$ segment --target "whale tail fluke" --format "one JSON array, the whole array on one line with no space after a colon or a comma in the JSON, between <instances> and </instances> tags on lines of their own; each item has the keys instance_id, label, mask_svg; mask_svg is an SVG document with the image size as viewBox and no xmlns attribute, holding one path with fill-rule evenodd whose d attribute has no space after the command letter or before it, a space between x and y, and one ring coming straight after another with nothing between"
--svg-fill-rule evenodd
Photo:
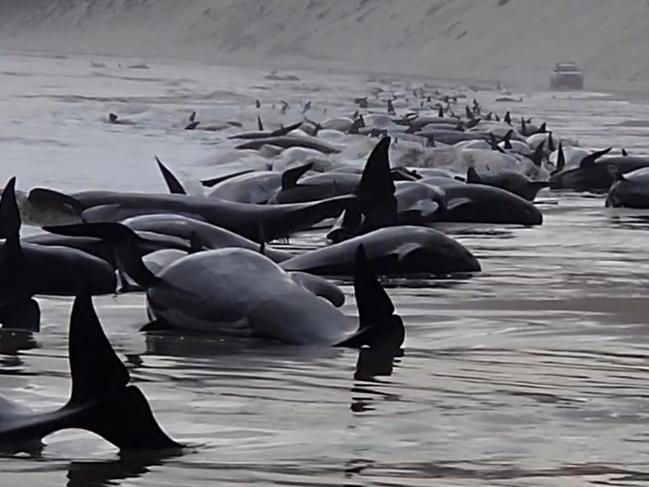
<instances>
[{"instance_id":1,"label":"whale tail fluke","mask_svg":"<svg viewBox=\"0 0 649 487\"><path fill-rule=\"evenodd\" d=\"M398 349L403 343L405 336L405 328L399 315L395 314L395 308L390 298L379 282L375 274L368 263L363 245L359 245L355 257L355 264L354 287L360 323L358 331L350 337L336 345L345 347L358 348L364 347Z\"/></svg>"},{"instance_id":2,"label":"whale tail fluke","mask_svg":"<svg viewBox=\"0 0 649 487\"><path fill-rule=\"evenodd\" d=\"M70 399L62 411L84 409L80 414L72 414L70 427L78 427L96 433L122 450L156 450L182 447L166 435L159 426L143 393L135 386L129 385L130 375L110 344L102 328L93 306L91 295L87 290L77 296L74 303L70 322L69 341L69 356L72 379L72 391Z\"/></svg>"}]
</instances>

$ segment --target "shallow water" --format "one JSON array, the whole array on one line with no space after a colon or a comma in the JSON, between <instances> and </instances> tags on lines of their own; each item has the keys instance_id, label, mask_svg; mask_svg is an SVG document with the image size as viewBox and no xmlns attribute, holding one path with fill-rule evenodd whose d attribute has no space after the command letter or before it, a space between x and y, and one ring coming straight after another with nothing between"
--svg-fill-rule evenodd
<instances>
[{"instance_id":1,"label":"shallow water","mask_svg":"<svg viewBox=\"0 0 649 487\"><path fill-rule=\"evenodd\" d=\"M649 481L649 361L649 328L645 324L649 211L606 209L601 197L542 193L545 224L540 228L451 226L448 230L481 259L485 272L471 279L388 281L389 292L408 329L403 356L395 358L348 350L285 346L223 338L146 336L136 331L146 320L142 296L99 297L94 299L110 341L125 361L135 382L144 390L166 432L192 447L180 457L119 457L113 448L85 431L66 431L50 436L40 458L0 457L0 485L113 485L332 485L359 486L500 485L642 485ZM16 174L21 189L43 184L66 190L94 188L158 191L163 187L152 160L154 152L184 176L207 177L224 170L208 160L223 148L227 133L181 130L189 111L242 121L247 129L254 128L256 97L265 104L312 99L315 107L348 107L374 84L359 76L299 72L302 82L269 82L261 71L152 61L148 70L118 69L134 61L109 59L106 69L91 68L89 57L57 58L6 54L0 70L0 137L5 178ZM44 329L34 337L0 332L0 389L3 395L43 410L64 404L68 396L67 330L69 299L42 299ZM647 106L600 94L536 93L509 107L544 120L562 136L576 138L586 147L624 146L634 153L647 153ZM108 110L137 122L136 126L117 126L104 123ZM291 241L291 246L319 243L320 233L310 232ZM356 313L350 285L345 312ZM494 93L477 94L486 104ZM491 105L502 112L507 104Z\"/></svg>"}]
</instances>

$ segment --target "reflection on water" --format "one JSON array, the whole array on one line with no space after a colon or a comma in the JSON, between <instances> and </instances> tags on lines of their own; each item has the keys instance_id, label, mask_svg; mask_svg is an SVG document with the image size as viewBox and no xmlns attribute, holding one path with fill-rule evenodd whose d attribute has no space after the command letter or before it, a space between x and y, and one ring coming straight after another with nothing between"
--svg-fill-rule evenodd
<instances>
[{"instance_id":1,"label":"reflection on water","mask_svg":"<svg viewBox=\"0 0 649 487\"><path fill-rule=\"evenodd\" d=\"M649 266L646 231L649 227L648 211L604 208L603 196L543 192L539 204L546 218L543 227L445 225L441 227L470 248L483 263L483 274L442 279L390 279L385 282L408 331L404 350L398 353L287 346L244 339L138 332L146 318L142 295L108 296L94 299L109 337L137 383L145 392L167 433L192 447L177 457L119 457L111 446L81 430L53 434L38 458L0 457L0 485L55 485L297 485L301 486L560 485L645 485L648 479L649 423L649 330L646 319ZM160 191L163 185L151 160L155 151L187 180L213 176L221 170L214 161L225 161L235 169L254 166L254 161L238 162L222 148L227 134L180 130L193 109L205 120L241 120L247 130L255 125L254 99L263 99L262 116L272 121L271 103L284 99L297 108L312 99L315 109L349 107L353 97L366 95L371 85L360 77L299 73L303 82L285 84L262 79L266 73L216 67L151 63L146 73L95 73L84 57L52 60L7 56L0 78L4 174L17 174L21 189L40 184L75 190L98 187ZM68 398L67 327L70 299L41 299L44 324L39 335L0 331L0 389L7 397L40 410L59 408ZM584 94L578 98L537 92L514 107L588 147L623 146L637 154L646 153L646 105ZM293 251L319 246L324 229L295 237L283 247ZM110 126L104 121L109 110L138 122L135 126ZM350 281L340 281L348 299L342 311L356 314ZM496 93L480 93L476 96L487 106ZM327 118L321 111L311 117Z\"/></svg>"}]
</instances>

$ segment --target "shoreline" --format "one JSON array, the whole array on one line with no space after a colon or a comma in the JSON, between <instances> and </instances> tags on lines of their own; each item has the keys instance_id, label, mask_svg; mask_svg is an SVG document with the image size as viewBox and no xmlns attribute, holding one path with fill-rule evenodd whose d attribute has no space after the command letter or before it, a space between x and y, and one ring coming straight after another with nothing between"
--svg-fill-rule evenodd
<instances>
[{"instance_id":1,"label":"shoreline","mask_svg":"<svg viewBox=\"0 0 649 487\"><path fill-rule=\"evenodd\" d=\"M537 91L549 91L549 79L552 67L548 68L545 83L526 83L522 81L521 70L510 68L502 70L503 76L499 78L492 76L475 77L465 73L451 73L447 76L433 76L417 70L404 69L399 71L375 69L367 66L360 66L352 61L314 59L310 60L298 57L275 56L262 60L243 55L218 55L207 59L199 54L182 56L173 55L165 56L153 55L123 54L119 52L97 52L93 50L71 50L32 48L18 48L4 45L0 42L0 54L4 52L13 55L39 57L72 56L72 57L126 59L136 62L187 64L215 67L219 66L249 69L306 72L321 74L327 72L337 75L372 77L380 77L402 81L434 82L449 88L456 86L477 86L484 90L494 90L499 82L515 94L525 94ZM640 102L639 97L645 97L649 92L649 84L640 82L604 80L590 77L585 73L586 80L584 92L602 92L619 99L626 99ZM517 77L511 72L519 72Z\"/></svg>"}]
</instances>

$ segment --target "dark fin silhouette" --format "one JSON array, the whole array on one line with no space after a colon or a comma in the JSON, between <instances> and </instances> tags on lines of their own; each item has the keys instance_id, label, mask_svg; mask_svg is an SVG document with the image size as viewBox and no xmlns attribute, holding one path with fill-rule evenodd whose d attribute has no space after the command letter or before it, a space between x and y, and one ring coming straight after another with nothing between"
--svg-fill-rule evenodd
<instances>
[{"instance_id":1,"label":"dark fin silhouette","mask_svg":"<svg viewBox=\"0 0 649 487\"><path fill-rule=\"evenodd\" d=\"M394 196L395 187L390 168L389 155L390 137L384 137L375 147L368 158L358 187L356 192L358 209L365 217L363 224L366 231L372 230L395 223L397 218L397 204Z\"/></svg>"},{"instance_id":2,"label":"dark fin silhouette","mask_svg":"<svg viewBox=\"0 0 649 487\"><path fill-rule=\"evenodd\" d=\"M116 123L118 119L118 117L117 115L113 113L109 113L108 116L109 122L112 123Z\"/></svg>"},{"instance_id":3,"label":"dark fin silhouette","mask_svg":"<svg viewBox=\"0 0 649 487\"><path fill-rule=\"evenodd\" d=\"M475 127L481 122L481 118L475 118L471 120L466 124L466 128L469 129Z\"/></svg>"},{"instance_id":4,"label":"dark fin silhouette","mask_svg":"<svg viewBox=\"0 0 649 487\"><path fill-rule=\"evenodd\" d=\"M565 155L565 151L564 153L562 142L559 143L557 161L555 173L556 172L562 171L565 167L566 163Z\"/></svg>"},{"instance_id":5,"label":"dark fin silhouette","mask_svg":"<svg viewBox=\"0 0 649 487\"><path fill-rule=\"evenodd\" d=\"M157 156L154 156L159 169L162 174L166 184L171 194L187 194L183 186L173 173L163 164Z\"/></svg>"},{"instance_id":6,"label":"dark fin silhouette","mask_svg":"<svg viewBox=\"0 0 649 487\"><path fill-rule=\"evenodd\" d=\"M521 120L521 133L523 136L527 136L529 135L528 133L526 120L522 117Z\"/></svg>"},{"instance_id":7,"label":"dark fin silhouette","mask_svg":"<svg viewBox=\"0 0 649 487\"><path fill-rule=\"evenodd\" d=\"M4 189L0 201L0 220L2 235L6 240L0 249L0 266L3 270L0 274L0 322L6 328L27 330L37 332L40 328L40 309L36 301L31 299L32 293L31 279L28 270L25 266L24 256L20 242L20 235L21 219L15 196L15 177L9 180Z\"/></svg>"},{"instance_id":8,"label":"dark fin silhouette","mask_svg":"<svg viewBox=\"0 0 649 487\"><path fill-rule=\"evenodd\" d=\"M512 124L511 115L510 111L507 111L504 117L503 121L509 125L511 125Z\"/></svg>"},{"instance_id":9,"label":"dark fin silhouette","mask_svg":"<svg viewBox=\"0 0 649 487\"><path fill-rule=\"evenodd\" d=\"M92 299L89 292L85 291L77 296L74 303L70 322L69 355L72 383L72 391L70 399L64 409L88 408L78 419L79 424L74 426L86 429L97 434L116 446L122 451L176 449L182 447L163 432L154 417L148 402L140 390L134 386L128 386L130 379L129 373L113 349L104 333L92 304Z\"/></svg>"},{"instance_id":10,"label":"dark fin silhouette","mask_svg":"<svg viewBox=\"0 0 649 487\"><path fill-rule=\"evenodd\" d=\"M360 323L358 331L348 338L337 345L346 347L359 348L366 346L373 348L396 349L400 347L405 337L405 330L401 318L395 314L395 308L390 298L381 285L369 264L366 257L363 245L359 245L355 257L355 264L354 287Z\"/></svg>"},{"instance_id":11,"label":"dark fin silhouette","mask_svg":"<svg viewBox=\"0 0 649 487\"><path fill-rule=\"evenodd\" d=\"M362 115L359 115L359 116L353 119L353 123L351 125L349 129L349 133L352 134L357 134L359 133L359 129L365 127L365 121Z\"/></svg>"},{"instance_id":12,"label":"dark fin silhouette","mask_svg":"<svg viewBox=\"0 0 649 487\"><path fill-rule=\"evenodd\" d=\"M362 216L356 207L350 207L343 212L342 217L327 235L327 239L333 243L337 243L348 239L355 236L357 229L362 225Z\"/></svg>"},{"instance_id":13,"label":"dark fin silhouette","mask_svg":"<svg viewBox=\"0 0 649 487\"><path fill-rule=\"evenodd\" d=\"M102 329L93 306L90 292L86 290L79 293L74 302L70 320L69 343L69 357L72 380L72 391L68 405L75 406L94 400L98 397L109 395L126 387L130 379L128 372L112 348Z\"/></svg>"},{"instance_id":14,"label":"dark fin silhouette","mask_svg":"<svg viewBox=\"0 0 649 487\"><path fill-rule=\"evenodd\" d=\"M0 321L3 329L27 331L30 332L40 332L40 320L41 314L39 304L33 299L30 298L24 301L18 301L10 303L0 308Z\"/></svg>"},{"instance_id":15,"label":"dark fin silhouette","mask_svg":"<svg viewBox=\"0 0 649 487\"><path fill-rule=\"evenodd\" d=\"M311 162L306 164L289 169L283 172L281 180L282 190L286 190L294 188L297 186L297 183L300 178L313 167L313 162Z\"/></svg>"},{"instance_id":16,"label":"dark fin silhouette","mask_svg":"<svg viewBox=\"0 0 649 487\"><path fill-rule=\"evenodd\" d=\"M384 137L374 148L370 154L367 161L359 184L358 195L367 195L369 198L375 196L379 198L386 194L394 194L395 188L390 172L389 153L389 148L391 141L390 137Z\"/></svg>"},{"instance_id":17,"label":"dark fin silhouette","mask_svg":"<svg viewBox=\"0 0 649 487\"><path fill-rule=\"evenodd\" d=\"M628 156L628 153L626 149L625 148L621 148L621 153L623 157L624 155L624 157Z\"/></svg>"},{"instance_id":18,"label":"dark fin silhouette","mask_svg":"<svg viewBox=\"0 0 649 487\"><path fill-rule=\"evenodd\" d=\"M217 177L203 180L200 181L203 186L208 187L212 187L226 180L249 173L254 172L254 170L244 170L222 176Z\"/></svg>"},{"instance_id":19,"label":"dark fin silhouette","mask_svg":"<svg viewBox=\"0 0 649 487\"><path fill-rule=\"evenodd\" d=\"M533 153L533 154L529 156L530 159L536 167L541 167L543 161L545 141L542 141L537 147Z\"/></svg>"},{"instance_id":20,"label":"dark fin silhouette","mask_svg":"<svg viewBox=\"0 0 649 487\"><path fill-rule=\"evenodd\" d=\"M492 121L493 113L494 112L488 112L486 116L485 115L485 120L490 121Z\"/></svg>"},{"instance_id":21,"label":"dark fin silhouette","mask_svg":"<svg viewBox=\"0 0 649 487\"><path fill-rule=\"evenodd\" d=\"M508 150L512 149L511 140L511 138L514 132L513 130L509 130L506 134L503 139L505 149Z\"/></svg>"},{"instance_id":22,"label":"dark fin silhouette","mask_svg":"<svg viewBox=\"0 0 649 487\"><path fill-rule=\"evenodd\" d=\"M192 111L188 119L189 122L195 122L197 113L196 111Z\"/></svg>"},{"instance_id":23,"label":"dark fin silhouette","mask_svg":"<svg viewBox=\"0 0 649 487\"><path fill-rule=\"evenodd\" d=\"M269 137L276 137L286 135L302 126L303 122L297 122L297 123L289 125L285 127L283 126L276 130L270 133ZM318 124L316 124L316 134L322 127Z\"/></svg>"},{"instance_id":24,"label":"dark fin silhouette","mask_svg":"<svg viewBox=\"0 0 649 487\"><path fill-rule=\"evenodd\" d=\"M118 266L139 285L146 289L161 281L142 263L142 256L139 251L136 244L145 241L128 227L120 223L105 222L103 223L89 223L58 226L51 226L43 227L46 231L60 235L92 237L101 239L114 246Z\"/></svg>"},{"instance_id":25,"label":"dark fin silhouette","mask_svg":"<svg viewBox=\"0 0 649 487\"><path fill-rule=\"evenodd\" d=\"M546 133L547 131L547 124L545 121L539 128L538 132L536 133Z\"/></svg>"},{"instance_id":26,"label":"dark fin silhouette","mask_svg":"<svg viewBox=\"0 0 649 487\"><path fill-rule=\"evenodd\" d=\"M475 119L475 115L474 114L471 110L468 105L466 106L465 107L465 112L466 116L469 120L473 120Z\"/></svg>"},{"instance_id":27,"label":"dark fin silhouette","mask_svg":"<svg viewBox=\"0 0 649 487\"><path fill-rule=\"evenodd\" d=\"M257 127L259 131L265 131L264 126L261 118L258 114L257 119Z\"/></svg>"},{"instance_id":28,"label":"dark fin silhouette","mask_svg":"<svg viewBox=\"0 0 649 487\"><path fill-rule=\"evenodd\" d=\"M610 147L600 151L592 152L590 155L586 156L581 160L580 165L581 168L592 166L596 163L597 159L598 159L609 153L613 149Z\"/></svg>"},{"instance_id":29,"label":"dark fin silhouette","mask_svg":"<svg viewBox=\"0 0 649 487\"><path fill-rule=\"evenodd\" d=\"M438 109L438 117L440 118L444 118L444 110L442 105L440 105Z\"/></svg>"},{"instance_id":30,"label":"dark fin silhouette","mask_svg":"<svg viewBox=\"0 0 649 487\"><path fill-rule=\"evenodd\" d=\"M499 116L497 115L499 114L494 114L494 120L500 122L501 120Z\"/></svg>"},{"instance_id":31,"label":"dark fin silhouette","mask_svg":"<svg viewBox=\"0 0 649 487\"><path fill-rule=\"evenodd\" d=\"M396 115L396 113L392 100L388 100L387 103L387 113L390 115Z\"/></svg>"},{"instance_id":32,"label":"dark fin silhouette","mask_svg":"<svg viewBox=\"0 0 649 487\"><path fill-rule=\"evenodd\" d=\"M58 207L61 206L71 209L79 215L86 209L86 206L73 197L57 191L45 188L35 188L30 191L28 198L29 201L35 204Z\"/></svg>"},{"instance_id":33,"label":"dark fin silhouette","mask_svg":"<svg viewBox=\"0 0 649 487\"><path fill-rule=\"evenodd\" d=\"M261 108L261 104L259 99L256 99L255 102L255 106L258 110L259 109Z\"/></svg>"},{"instance_id":34,"label":"dark fin silhouette","mask_svg":"<svg viewBox=\"0 0 649 487\"><path fill-rule=\"evenodd\" d=\"M467 170L466 183L479 184L483 184L482 180L477 172L474 167L470 166Z\"/></svg>"},{"instance_id":35,"label":"dark fin silhouette","mask_svg":"<svg viewBox=\"0 0 649 487\"><path fill-rule=\"evenodd\" d=\"M548 151L553 152L557 149L556 148L554 142L553 133L551 132L549 132L547 143L548 145Z\"/></svg>"},{"instance_id":36,"label":"dark fin silhouette","mask_svg":"<svg viewBox=\"0 0 649 487\"><path fill-rule=\"evenodd\" d=\"M3 190L1 199L0 200L0 236L4 238L13 238L18 240L21 226L21 219L19 210L16 199L15 188L16 178L12 177L7 183Z\"/></svg>"}]
</instances>

